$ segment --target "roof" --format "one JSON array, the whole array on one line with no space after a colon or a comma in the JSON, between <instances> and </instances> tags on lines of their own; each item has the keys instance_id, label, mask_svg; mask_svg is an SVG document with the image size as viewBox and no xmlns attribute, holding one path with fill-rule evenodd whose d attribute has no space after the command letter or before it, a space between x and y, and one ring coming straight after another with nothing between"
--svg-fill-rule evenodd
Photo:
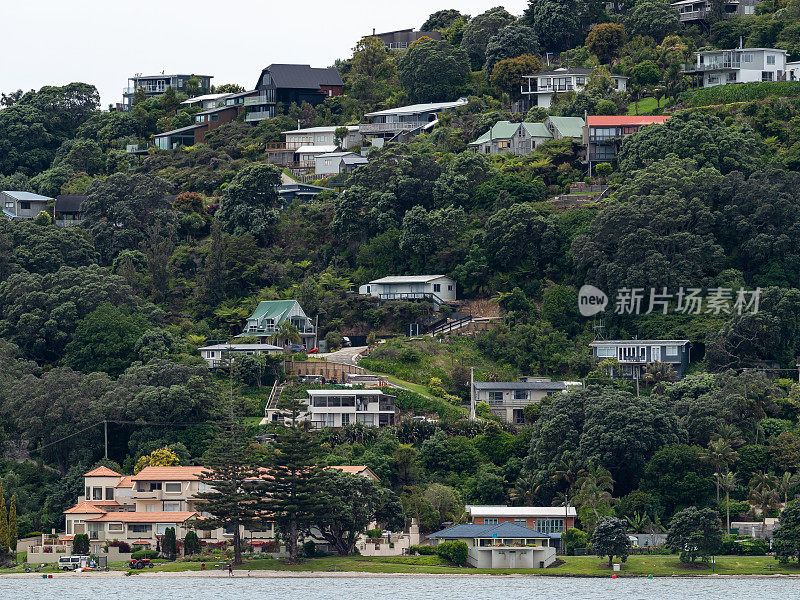
<instances>
[{"instance_id":1,"label":"roof","mask_svg":"<svg viewBox=\"0 0 800 600\"><path fill-rule=\"evenodd\" d=\"M131 80L152 79L156 79L178 77L191 78L189 77L206 78L213 78L213 76L209 75L178 73L168 74L160 73L162 74L148 75L137 75L127 78Z\"/></svg>"},{"instance_id":2,"label":"roof","mask_svg":"<svg viewBox=\"0 0 800 600\"><path fill-rule=\"evenodd\" d=\"M549 539L554 537L550 534L541 532L519 525L509 522L505 522L495 525L462 524L453 526L431 534L427 537L440 538L516 538Z\"/></svg>"},{"instance_id":3,"label":"roof","mask_svg":"<svg viewBox=\"0 0 800 600\"><path fill-rule=\"evenodd\" d=\"M325 190L331 190L328 188L297 182L289 183L278 186L277 191L279 195L283 194L316 195Z\"/></svg>"},{"instance_id":4,"label":"roof","mask_svg":"<svg viewBox=\"0 0 800 600\"><path fill-rule=\"evenodd\" d=\"M498 121L486 132L469 145L475 145L484 143L496 139L509 139L515 135L520 126L520 123L512 123L509 121Z\"/></svg>"},{"instance_id":5,"label":"roof","mask_svg":"<svg viewBox=\"0 0 800 600\"><path fill-rule=\"evenodd\" d=\"M200 474L207 471L206 467L200 466L170 466L166 467L148 466L130 479L133 481L156 481L160 480L173 481L190 481L199 480Z\"/></svg>"},{"instance_id":6,"label":"roof","mask_svg":"<svg viewBox=\"0 0 800 600\"><path fill-rule=\"evenodd\" d=\"M85 521L98 522L114 522L137 523L182 523L199 515L199 513L191 511L153 512L139 511L134 512L114 512L106 513L97 518L89 519Z\"/></svg>"},{"instance_id":7,"label":"roof","mask_svg":"<svg viewBox=\"0 0 800 600\"><path fill-rule=\"evenodd\" d=\"M281 132L284 134L298 134L329 133L334 133L340 126L322 126L318 127L305 128L285 131ZM350 125L346 126L349 132L354 132L358 131L358 125Z\"/></svg>"},{"instance_id":8,"label":"roof","mask_svg":"<svg viewBox=\"0 0 800 600\"><path fill-rule=\"evenodd\" d=\"M339 151L335 152L331 152L318 155L316 158L321 158L326 157L324 158L342 157L350 155L359 156L354 153L347 151Z\"/></svg>"},{"instance_id":9,"label":"roof","mask_svg":"<svg viewBox=\"0 0 800 600\"><path fill-rule=\"evenodd\" d=\"M351 388L347 389L310 389L305 391L311 396L316 396L320 395L331 396L337 396L347 395L351 396L355 394L364 395L383 395L383 391L372 389L368 390L360 389L357 390Z\"/></svg>"},{"instance_id":10,"label":"roof","mask_svg":"<svg viewBox=\"0 0 800 600\"><path fill-rule=\"evenodd\" d=\"M282 322L297 302L297 300L290 300L261 301L249 319L256 319L260 320L266 318L274 319L278 323Z\"/></svg>"},{"instance_id":11,"label":"roof","mask_svg":"<svg viewBox=\"0 0 800 600\"><path fill-rule=\"evenodd\" d=\"M584 119L580 117L549 116L547 120L549 120L560 134L565 137L578 138L582 138L582 130L585 124Z\"/></svg>"},{"instance_id":12,"label":"roof","mask_svg":"<svg viewBox=\"0 0 800 600\"><path fill-rule=\"evenodd\" d=\"M367 465L334 465L327 468L338 470L353 475L365 475L369 478L375 481L379 481L380 479Z\"/></svg>"},{"instance_id":13,"label":"roof","mask_svg":"<svg viewBox=\"0 0 800 600\"><path fill-rule=\"evenodd\" d=\"M123 475L105 466L100 466L84 474L84 477L121 477Z\"/></svg>"},{"instance_id":14,"label":"roof","mask_svg":"<svg viewBox=\"0 0 800 600\"><path fill-rule=\"evenodd\" d=\"M100 508L104 506L119 506L118 502L111 500L107 501L83 501L64 511L64 514L97 514L101 515L109 512Z\"/></svg>"},{"instance_id":15,"label":"roof","mask_svg":"<svg viewBox=\"0 0 800 600\"><path fill-rule=\"evenodd\" d=\"M589 127L596 126L613 126L636 125L662 124L670 118L669 115L640 115L636 116L632 115L627 115L623 116L587 116L587 124Z\"/></svg>"},{"instance_id":16,"label":"roof","mask_svg":"<svg viewBox=\"0 0 800 600\"><path fill-rule=\"evenodd\" d=\"M297 64L272 64L263 70L269 72L277 88L312 89L317 90L322 86L343 86L343 82L336 68L313 68L309 65Z\"/></svg>"},{"instance_id":17,"label":"roof","mask_svg":"<svg viewBox=\"0 0 800 600\"><path fill-rule=\"evenodd\" d=\"M572 506L568 508L566 514L564 507L526 506L517 507L502 505L467 505L464 510L472 516L491 517L538 517L561 516L565 514L571 517L577 517L576 508Z\"/></svg>"},{"instance_id":18,"label":"roof","mask_svg":"<svg viewBox=\"0 0 800 600\"><path fill-rule=\"evenodd\" d=\"M115 487L118 488L132 488L133 486L132 476L124 476L121 480Z\"/></svg>"},{"instance_id":19,"label":"roof","mask_svg":"<svg viewBox=\"0 0 800 600\"><path fill-rule=\"evenodd\" d=\"M302 146L296 149L294 153L303 154L319 154L335 152L339 147L335 145L305 145L307 146Z\"/></svg>"},{"instance_id":20,"label":"roof","mask_svg":"<svg viewBox=\"0 0 800 600\"><path fill-rule=\"evenodd\" d=\"M590 343L589 346L595 347L599 346L616 345L682 345L689 344L691 340L658 340L646 339L644 340L597 340Z\"/></svg>"},{"instance_id":21,"label":"roof","mask_svg":"<svg viewBox=\"0 0 800 600\"><path fill-rule=\"evenodd\" d=\"M192 125L174 130L169 131L157 134L154 134L154 138L162 137L186 132L203 127L208 127L208 123L197 123Z\"/></svg>"},{"instance_id":22,"label":"roof","mask_svg":"<svg viewBox=\"0 0 800 600\"><path fill-rule=\"evenodd\" d=\"M3 190L4 194L15 199L19 201L42 201L46 202L52 200L52 198L30 192L24 191L13 191Z\"/></svg>"},{"instance_id":23,"label":"roof","mask_svg":"<svg viewBox=\"0 0 800 600\"><path fill-rule=\"evenodd\" d=\"M589 75L594 70L589 68L571 67L567 68L560 68L549 71L540 72L526 77L558 76L561 75Z\"/></svg>"},{"instance_id":24,"label":"roof","mask_svg":"<svg viewBox=\"0 0 800 600\"><path fill-rule=\"evenodd\" d=\"M463 98L453 102L427 103L410 105L368 113L364 115L368 117L390 115L420 114L430 112L437 112L461 106L467 104L467 100Z\"/></svg>"},{"instance_id":25,"label":"roof","mask_svg":"<svg viewBox=\"0 0 800 600\"><path fill-rule=\"evenodd\" d=\"M222 99L227 97L232 94L226 93L216 93L214 94L208 94L197 96L181 102L181 104L191 104L205 101Z\"/></svg>"},{"instance_id":26,"label":"roof","mask_svg":"<svg viewBox=\"0 0 800 600\"><path fill-rule=\"evenodd\" d=\"M553 391L566 389L566 384L561 380L556 382L474 382L475 389L480 390L534 390Z\"/></svg>"},{"instance_id":27,"label":"roof","mask_svg":"<svg viewBox=\"0 0 800 600\"><path fill-rule=\"evenodd\" d=\"M366 164L369 162L368 158L354 153L346 155L342 157L342 161L346 164Z\"/></svg>"},{"instance_id":28,"label":"roof","mask_svg":"<svg viewBox=\"0 0 800 600\"><path fill-rule=\"evenodd\" d=\"M524 127L527 132L529 136L533 137L546 138L553 138L552 134L543 123L533 123L523 122L521 127Z\"/></svg>"},{"instance_id":29,"label":"roof","mask_svg":"<svg viewBox=\"0 0 800 600\"><path fill-rule=\"evenodd\" d=\"M694 53L697 54L710 54L724 52L731 52L735 51L739 52L758 51L766 51L780 53L787 53L787 50L774 48L754 47L749 48L720 49L716 50L705 50Z\"/></svg>"},{"instance_id":30,"label":"roof","mask_svg":"<svg viewBox=\"0 0 800 600\"><path fill-rule=\"evenodd\" d=\"M230 343L226 344L218 344L199 348L199 350L220 350L237 351L260 350L267 351L274 350L281 351L284 349L276 345L264 344L235 344Z\"/></svg>"},{"instance_id":31,"label":"roof","mask_svg":"<svg viewBox=\"0 0 800 600\"><path fill-rule=\"evenodd\" d=\"M389 276L377 279L369 282L371 284L391 284L414 283L423 283L446 277L445 275L423 275L419 276Z\"/></svg>"},{"instance_id":32,"label":"roof","mask_svg":"<svg viewBox=\"0 0 800 600\"><path fill-rule=\"evenodd\" d=\"M59 195L55 201L55 210L58 212L80 212L83 201L87 198L85 195Z\"/></svg>"}]
</instances>

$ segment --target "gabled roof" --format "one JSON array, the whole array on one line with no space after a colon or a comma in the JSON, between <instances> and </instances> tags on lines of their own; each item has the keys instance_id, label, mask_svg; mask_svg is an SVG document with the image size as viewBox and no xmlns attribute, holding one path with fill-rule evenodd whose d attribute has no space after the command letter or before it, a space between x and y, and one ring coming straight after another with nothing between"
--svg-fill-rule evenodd
<instances>
[{"instance_id":1,"label":"gabled roof","mask_svg":"<svg viewBox=\"0 0 800 600\"><path fill-rule=\"evenodd\" d=\"M96 514L100 515L105 514L108 510L103 510L102 506L120 506L116 501L83 501L64 511L64 514Z\"/></svg>"},{"instance_id":2,"label":"gabled roof","mask_svg":"<svg viewBox=\"0 0 800 600\"><path fill-rule=\"evenodd\" d=\"M465 511L473 517L508 517L512 518L554 517L565 516L576 517L577 515L575 507L571 506L566 510L562 507L530 506L482 505L465 505Z\"/></svg>"},{"instance_id":3,"label":"gabled roof","mask_svg":"<svg viewBox=\"0 0 800 600\"><path fill-rule=\"evenodd\" d=\"M201 474L208 470L202 466L172 466L166 467L148 466L143 469L137 474L131 477L131 481L190 481L199 480Z\"/></svg>"},{"instance_id":4,"label":"gabled roof","mask_svg":"<svg viewBox=\"0 0 800 600\"><path fill-rule=\"evenodd\" d=\"M343 82L336 68L313 68L309 65L297 64L278 64L270 64L265 70L269 72L277 88L302 89L310 89L317 90L322 86L343 86Z\"/></svg>"},{"instance_id":5,"label":"gabled roof","mask_svg":"<svg viewBox=\"0 0 800 600\"><path fill-rule=\"evenodd\" d=\"M156 512L137 511L135 512L114 512L106 513L99 517L91 519L86 519L87 522L114 522L137 523L181 523L199 516L199 513L192 511Z\"/></svg>"},{"instance_id":6,"label":"gabled roof","mask_svg":"<svg viewBox=\"0 0 800 600\"><path fill-rule=\"evenodd\" d=\"M46 202L52 200L50 197L44 196L30 192L25 191L3 190L2 192L6 195L15 199L19 201L42 201Z\"/></svg>"},{"instance_id":7,"label":"gabled roof","mask_svg":"<svg viewBox=\"0 0 800 600\"><path fill-rule=\"evenodd\" d=\"M521 125L526 131L530 137L545 138L553 138L552 134L546 127L543 123L535 123L523 122Z\"/></svg>"},{"instance_id":8,"label":"gabled roof","mask_svg":"<svg viewBox=\"0 0 800 600\"><path fill-rule=\"evenodd\" d=\"M598 346L617 345L682 345L689 344L691 340L665 340L645 339L643 340L597 340L590 343L589 346L594 347Z\"/></svg>"},{"instance_id":9,"label":"gabled roof","mask_svg":"<svg viewBox=\"0 0 800 600\"><path fill-rule=\"evenodd\" d=\"M124 476L120 481L115 487L118 488L132 488L133 486L132 476Z\"/></svg>"},{"instance_id":10,"label":"gabled roof","mask_svg":"<svg viewBox=\"0 0 800 600\"><path fill-rule=\"evenodd\" d=\"M275 300L271 301L260 301L253 314L247 320L255 319L260 320L266 318L274 319L276 324L281 322L287 318L288 314L297 303L297 300Z\"/></svg>"},{"instance_id":11,"label":"gabled roof","mask_svg":"<svg viewBox=\"0 0 800 600\"><path fill-rule=\"evenodd\" d=\"M86 197L85 195L60 195L56 198L55 205L55 210L58 212L80 212L82 204Z\"/></svg>"},{"instance_id":12,"label":"gabled roof","mask_svg":"<svg viewBox=\"0 0 800 600\"><path fill-rule=\"evenodd\" d=\"M122 477L122 474L116 472L109 468L105 466L100 466L84 474L84 477Z\"/></svg>"},{"instance_id":13,"label":"gabled roof","mask_svg":"<svg viewBox=\"0 0 800 600\"><path fill-rule=\"evenodd\" d=\"M462 524L453 526L429 535L428 537L439 538L461 538L465 539L480 538L517 538L540 539L552 539L553 535L536 531L523 526L508 522L504 522L497 525Z\"/></svg>"},{"instance_id":14,"label":"gabled roof","mask_svg":"<svg viewBox=\"0 0 800 600\"><path fill-rule=\"evenodd\" d=\"M474 382L475 389L480 390L531 390L554 391L567 389L565 383L561 381L555 382Z\"/></svg>"},{"instance_id":15,"label":"gabled roof","mask_svg":"<svg viewBox=\"0 0 800 600\"><path fill-rule=\"evenodd\" d=\"M587 116L587 126L615 126L636 125L663 124L670 118L669 115L625 115L621 116Z\"/></svg>"},{"instance_id":16,"label":"gabled roof","mask_svg":"<svg viewBox=\"0 0 800 600\"><path fill-rule=\"evenodd\" d=\"M467 104L467 100L463 98L453 102L429 103L411 105L367 113L364 115L370 117L392 115L405 115L422 114L430 112L440 112L444 110L455 108Z\"/></svg>"},{"instance_id":17,"label":"gabled roof","mask_svg":"<svg viewBox=\"0 0 800 600\"><path fill-rule=\"evenodd\" d=\"M446 277L445 275L421 275L419 276L389 276L370 281L369 284L391 284L414 283L423 283Z\"/></svg>"},{"instance_id":18,"label":"gabled roof","mask_svg":"<svg viewBox=\"0 0 800 600\"><path fill-rule=\"evenodd\" d=\"M520 123L512 123L509 121L498 121L486 132L469 145L478 145L496 139L511 139L520 127Z\"/></svg>"},{"instance_id":19,"label":"gabled roof","mask_svg":"<svg viewBox=\"0 0 800 600\"><path fill-rule=\"evenodd\" d=\"M549 116L546 120L552 123L554 127L563 137L580 138L582 137L582 130L585 124L584 119L580 117Z\"/></svg>"},{"instance_id":20,"label":"gabled roof","mask_svg":"<svg viewBox=\"0 0 800 600\"><path fill-rule=\"evenodd\" d=\"M366 476L366 477L375 481L380 481L380 479L367 465L336 465L327 467L330 469L335 469L349 474Z\"/></svg>"}]
</instances>

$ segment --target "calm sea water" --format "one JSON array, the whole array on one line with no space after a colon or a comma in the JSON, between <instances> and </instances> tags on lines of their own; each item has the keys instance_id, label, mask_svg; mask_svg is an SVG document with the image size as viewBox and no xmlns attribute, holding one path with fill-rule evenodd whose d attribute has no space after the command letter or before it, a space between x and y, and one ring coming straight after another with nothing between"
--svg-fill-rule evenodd
<instances>
[{"instance_id":1,"label":"calm sea water","mask_svg":"<svg viewBox=\"0 0 800 600\"><path fill-rule=\"evenodd\" d=\"M113 598L143 600L295 600L375 600L385 598L392 600L509 600L539 598L550 600L679 600L683 599L702 600L788 600L800 597L800 579L727 578L723 579L671 578L658 579L622 578L616 580L552 577L505 578L500 577L351 578L199 578L181 577L71 578L57 576L52 579L0 579L0 600L103 600Z\"/></svg>"}]
</instances>

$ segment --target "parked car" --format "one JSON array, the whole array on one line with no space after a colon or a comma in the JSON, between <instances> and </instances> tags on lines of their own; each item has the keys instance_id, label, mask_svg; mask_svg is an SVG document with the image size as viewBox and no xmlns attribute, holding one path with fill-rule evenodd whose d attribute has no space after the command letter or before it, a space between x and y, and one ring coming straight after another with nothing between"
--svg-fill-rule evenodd
<instances>
[{"instance_id":1,"label":"parked car","mask_svg":"<svg viewBox=\"0 0 800 600\"><path fill-rule=\"evenodd\" d=\"M74 570L82 566L80 564L88 564L89 557L85 555L71 555L59 557L58 564L59 568L66 571Z\"/></svg>"},{"instance_id":2,"label":"parked car","mask_svg":"<svg viewBox=\"0 0 800 600\"><path fill-rule=\"evenodd\" d=\"M288 347L291 352L305 352L305 347L299 344L290 344Z\"/></svg>"},{"instance_id":3,"label":"parked car","mask_svg":"<svg viewBox=\"0 0 800 600\"><path fill-rule=\"evenodd\" d=\"M134 569L142 569L146 567L151 568L154 566L150 559L146 558L141 559L132 559L129 564L129 568Z\"/></svg>"}]
</instances>

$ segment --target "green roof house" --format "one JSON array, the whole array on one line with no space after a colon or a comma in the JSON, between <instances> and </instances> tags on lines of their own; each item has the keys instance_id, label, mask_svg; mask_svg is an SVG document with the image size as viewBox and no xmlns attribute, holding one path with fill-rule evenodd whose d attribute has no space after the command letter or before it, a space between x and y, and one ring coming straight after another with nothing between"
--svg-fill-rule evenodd
<instances>
[{"instance_id":1,"label":"green roof house","mask_svg":"<svg viewBox=\"0 0 800 600\"><path fill-rule=\"evenodd\" d=\"M585 122L583 118L579 117L550 116L544 121L544 125L552 135L553 139L572 138L577 141L582 141Z\"/></svg>"},{"instance_id":2,"label":"green roof house","mask_svg":"<svg viewBox=\"0 0 800 600\"><path fill-rule=\"evenodd\" d=\"M290 323L299 331L302 341L302 345L309 349L317 346L316 327L296 300L261 301L252 315L248 318L243 333L236 337L257 337L260 343L264 343L275 334L280 324L286 322ZM277 345L287 346L290 342L286 340L276 340Z\"/></svg>"},{"instance_id":3,"label":"green roof house","mask_svg":"<svg viewBox=\"0 0 800 600\"><path fill-rule=\"evenodd\" d=\"M498 154L510 153L520 156L527 155L542 143L553 138L552 134L543 123L512 123L508 121L498 121L492 128L469 145L479 153Z\"/></svg>"}]
</instances>

